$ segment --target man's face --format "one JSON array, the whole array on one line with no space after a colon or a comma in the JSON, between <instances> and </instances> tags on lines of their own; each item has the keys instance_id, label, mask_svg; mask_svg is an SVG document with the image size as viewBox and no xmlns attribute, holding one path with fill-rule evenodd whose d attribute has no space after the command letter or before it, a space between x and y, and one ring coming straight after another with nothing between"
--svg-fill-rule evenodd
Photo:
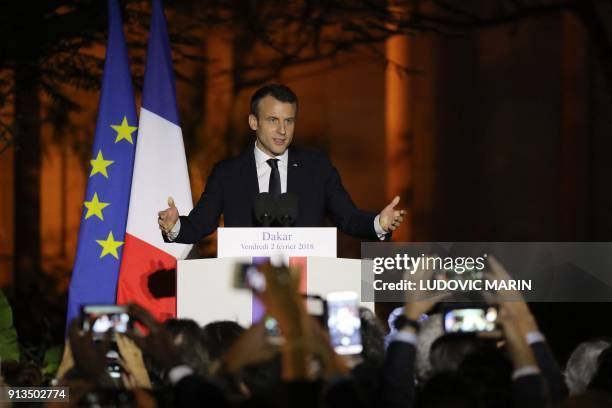
<instances>
[{"instance_id":1,"label":"man's face","mask_svg":"<svg viewBox=\"0 0 612 408\"><path fill-rule=\"evenodd\" d=\"M280 101L269 95L259 100L258 113L258 118L253 115L249 115L249 124L252 130L256 131L257 145L262 151L271 156L275 156L282 155L289 146L293 138L295 122L296 108L295 104L288 103Z\"/></svg>"}]
</instances>

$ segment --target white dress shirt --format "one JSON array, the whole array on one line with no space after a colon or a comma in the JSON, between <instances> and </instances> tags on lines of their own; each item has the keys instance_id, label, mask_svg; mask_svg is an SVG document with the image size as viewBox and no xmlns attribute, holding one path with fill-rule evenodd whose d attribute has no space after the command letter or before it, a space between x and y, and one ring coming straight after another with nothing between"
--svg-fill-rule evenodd
<instances>
[{"instance_id":1,"label":"white dress shirt","mask_svg":"<svg viewBox=\"0 0 612 408\"><path fill-rule=\"evenodd\" d=\"M288 148L283 154L279 156L272 157L262 151L255 142L254 152L259 188L259 193L269 192L269 181L271 173L271 168L267 161L272 158L278 159L278 168L280 175L281 193L287 193L287 180L288 158Z\"/></svg>"}]
</instances>

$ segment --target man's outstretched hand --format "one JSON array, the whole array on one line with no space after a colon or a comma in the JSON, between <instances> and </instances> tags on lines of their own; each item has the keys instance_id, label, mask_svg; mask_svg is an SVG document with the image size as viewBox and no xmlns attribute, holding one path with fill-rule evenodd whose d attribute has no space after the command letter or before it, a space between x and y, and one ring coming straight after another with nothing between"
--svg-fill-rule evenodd
<instances>
[{"instance_id":1,"label":"man's outstretched hand","mask_svg":"<svg viewBox=\"0 0 612 408\"><path fill-rule=\"evenodd\" d=\"M379 219L379 223L381 227L385 232L389 232L394 231L399 227L401 223L404 219L404 215L406 214L406 210L395 210L395 208L398 204L400 200L400 196L396 196L380 213Z\"/></svg>"},{"instance_id":2,"label":"man's outstretched hand","mask_svg":"<svg viewBox=\"0 0 612 408\"><path fill-rule=\"evenodd\" d=\"M178 210L174 203L173 197L168 197L168 204L169 208L158 213L158 223L161 230L166 234L170 232L178 220L179 216Z\"/></svg>"}]
</instances>

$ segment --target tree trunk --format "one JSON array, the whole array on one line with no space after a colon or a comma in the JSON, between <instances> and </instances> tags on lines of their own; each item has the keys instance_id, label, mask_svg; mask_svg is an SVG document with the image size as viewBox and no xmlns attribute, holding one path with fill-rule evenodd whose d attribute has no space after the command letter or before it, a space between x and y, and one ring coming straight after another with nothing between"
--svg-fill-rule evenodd
<instances>
[{"instance_id":1,"label":"tree trunk","mask_svg":"<svg viewBox=\"0 0 612 408\"><path fill-rule=\"evenodd\" d=\"M594 52L597 57L600 64L607 83L608 96L612 101L612 45L610 41L606 27L609 22L605 20L605 17L601 16L592 0L576 0L574 8L576 14L582 21L590 37Z\"/></svg>"},{"instance_id":2,"label":"tree trunk","mask_svg":"<svg viewBox=\"0 0 612 408\"><path fill-rule=\"evenodd\" d=\"M17 62L15 72L14 129L15 138L14 175L14 217L15 221L14 234L15 261L14 280L14 287L17 293L24 295L32 293L41 269L40 228L40 189L41 155L40 122L39 118L40 108L37 77L34 73L32 61L23 60L23 63Z\"/></svg>"}]
</instances>

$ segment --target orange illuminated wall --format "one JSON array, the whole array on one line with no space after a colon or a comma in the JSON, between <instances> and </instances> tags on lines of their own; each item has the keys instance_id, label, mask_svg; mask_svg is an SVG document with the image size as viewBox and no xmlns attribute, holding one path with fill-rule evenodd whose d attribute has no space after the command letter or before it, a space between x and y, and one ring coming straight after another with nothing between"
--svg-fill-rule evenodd
<instances>
[{"instance_id":1,"label":"orange illuminated wall","mask_svg":"<svg viewBox=\"0 0 612 408\"><path fill-rule=\"evenodd\" d=\"M413 140L414 134L412 112L412 76L401 70L412 65L412 40L405 36L396 36L386 41L386 55L390 62L386 70L385 97L386 160L386 192L387 200L391 200L396 195L400 195L400 208L407 209L407 217L402 227L394 235L394 241L408 241L411 236L411 230L413 187L412 158L415 153Z\"/></svg>"}]
</instances>

